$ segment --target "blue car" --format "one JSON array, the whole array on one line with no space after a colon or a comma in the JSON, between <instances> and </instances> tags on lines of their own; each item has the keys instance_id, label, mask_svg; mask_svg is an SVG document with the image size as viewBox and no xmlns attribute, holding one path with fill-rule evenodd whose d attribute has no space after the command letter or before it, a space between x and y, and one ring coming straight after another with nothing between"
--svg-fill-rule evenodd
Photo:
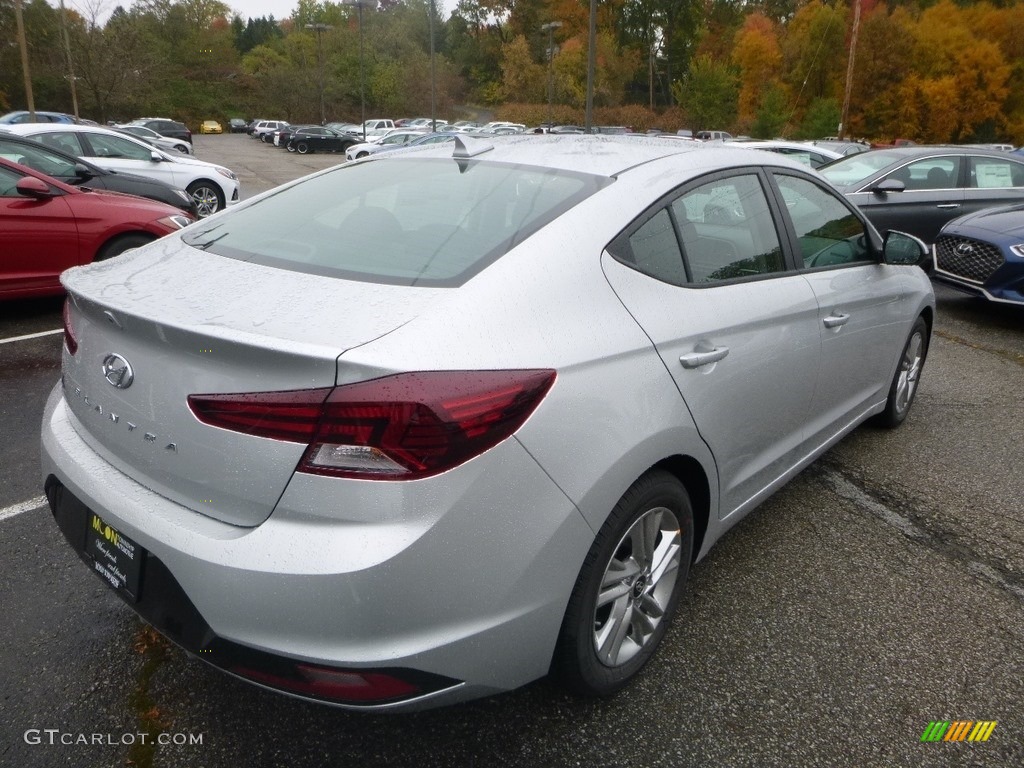
<instances>
[{"instance_id":1,"label":"blue car","mask_svg":"<svg viewBox=\"0 0 1024 768\"><path fill-rule=\"evenodd\" d=\"M78 122L73 116L65 113L44 111L36 110L34 121L28 111L23 110L8 113L0 117L0 124L17 124L34 122L39 123L62 123L73 124Z\"/></svg>"},{"instance_id":2,"label":"blue car","mask_svg":"<svg viewBox=\"0 0 1024 768\"><path fill-rule=\"evenodd\" d=\"M958 288L995 302L1024 305L1024 203L1011 206L987 209L954 219L944 226L934 245L934 278Z\"/></svg>"}]
</instances>

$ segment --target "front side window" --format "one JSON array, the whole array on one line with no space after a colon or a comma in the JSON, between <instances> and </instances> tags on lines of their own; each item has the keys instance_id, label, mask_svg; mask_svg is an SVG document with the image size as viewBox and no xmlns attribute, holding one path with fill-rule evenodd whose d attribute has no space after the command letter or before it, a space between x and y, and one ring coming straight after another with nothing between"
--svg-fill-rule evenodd
<instances>
[{"instance_id":1,"label":"front side window","mask_svg":"<svg viewBox=\"0 0 1024 768\"><path fill-rule=\"evenodd\" d=\"M804 266L813 268L866 261L872 258L869 241L866 230L860 219L833 195L810 181L789 175L777 174L775 178L781 193L798 239Z\"/></svg>"},{"instance_id":2,"label":"front side window","mask_svg":"<svg viewBox=\"0 0 1024 768\"><path fill-rule=\"evenodd\" d=\"M983 189L1014 188L1024 187L1024 164L1007 159L992 157L972 156L970 160L970 187Z\"/></svg>"},{"instance_id":3,"label":"front side window","mask_svg":"<svg viewBox=\"0 0 1024 768\"><path fill-rule=\"evenodd\" d=\"M5 140L0 133L0 156L66 182L77 181L75 170L75 163L49 151L45 146L34 147Z\"/></svg>"},{"instance_id":4,"label":"front side window","mask_svg":"<svg viewBox=\"0 0 1024 768\"><path fill-rule=\"evenodd\" d=\"M0 167L0 197L16 197L20 196L16 188L17 183L21 180L22 176L4 167Z\"/></svg>"},{"instance_id":5,"label":"front side window","mask_svg":"<svg viewBox=\"0 0 1024 768\"><path fill-rule=\"evenodd\" d=\"M99 134L89 134L88 140L92 148L91 156L103 158L112 158L138 160L151 160L152 148L146 148L124 138Z\"/></svg>"},{"instance_id":6,"label":"front side window","mask_svg":"<svg viewBox=\"0 0 1024 768\"><path fill-rule=\"evenodd\" d=\"M785 268L779 239L765 194L757 175L750 174L719 179L689 190L673 202L671 206L679 226L691 283L706 283L780 272Z\"/></svg>"},{"instance_id":7,"label":"front side window","mask_svg":"<svg viewBox=\"0 0 1024 768\"><path fill-rule=\"evenodd\" d=\"M924 159L913 162L899 168L889 174L886 178L899 180L903 183L906 190L936 190L953 189L958 186L960 162L960 158L953 156L944 156Z\"/></svg>"}]
</instances>

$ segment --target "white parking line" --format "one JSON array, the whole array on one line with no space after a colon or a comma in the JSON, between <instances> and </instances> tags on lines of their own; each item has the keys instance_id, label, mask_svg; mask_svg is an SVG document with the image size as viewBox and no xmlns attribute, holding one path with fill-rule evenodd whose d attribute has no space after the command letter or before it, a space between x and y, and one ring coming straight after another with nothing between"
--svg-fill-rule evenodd
<instances>
[{"instance_id":1,"label":"white parking line","mask_svg":"<svg viewBox=\"0 0 1024 768\"><path fill-rule=\"evenodd\" d=\"M0 510L0 522L26 512L33 511L43 507L47 504L47 500L45 496L42 495Z\"/></svg>"},{"instance_id":2,"label":"white parking line","mask_svg":"<svg viewBox=\"0 0 1024 768\"><path fill-rule=\"evenodd\" d=\"M10 343L53 335L63 333L63 328L41 332L3 339L0 339L0 344Z\"/></svg>"}]
</instances>

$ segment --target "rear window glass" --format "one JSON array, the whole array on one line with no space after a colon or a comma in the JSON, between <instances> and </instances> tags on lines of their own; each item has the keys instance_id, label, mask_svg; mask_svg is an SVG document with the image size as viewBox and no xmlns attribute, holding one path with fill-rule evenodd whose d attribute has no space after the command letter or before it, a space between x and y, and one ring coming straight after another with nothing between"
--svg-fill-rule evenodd
<instances>
[{"instance_id":1,"label":"rear window glass","mask_svg":"<svg viewBox=\"0 0 1024 768\"><path fill-rule=\"evenodd\" d=\"M562 213L610 182L610 178L537 167L442 158L399 159L347 165L283 190L247 208L225 214L205 226L196 224L184 237L185 243L219 255L291 270L382 283L443 286L459 285Z\"/></svg>"}]
</instances>

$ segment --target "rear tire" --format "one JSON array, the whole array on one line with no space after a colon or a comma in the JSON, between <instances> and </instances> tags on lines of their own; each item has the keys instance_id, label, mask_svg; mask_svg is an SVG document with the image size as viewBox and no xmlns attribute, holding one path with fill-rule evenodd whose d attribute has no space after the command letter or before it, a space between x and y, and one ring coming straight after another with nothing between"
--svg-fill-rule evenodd
<instances>
[{"instance_id":1,"label":"rear tire","mask_svg":"<svg viewBox=\"0 0 1024 768\"><path fill-rule=\"evenodd\" d=\"M307 142L299 142L296 146L296 151L300 154L304 154L311 153L312 150Z\"/></svg>"},{"instance_id":2,"label":"rear tire","mask_svg":"<svg viewBox=\"0 0 1024 768\"><path fill-rule=\"evenodd\" d=\"M901 354L900 361L890 386L885 410L874 418L874 423L882 427L891 429L900 426L908 415L919 385L920 378L927 355L929 340L928 327L923 317L918 317L913 327Z\"/></svg>"},{"instance_id":3,"label":"rear tire","mask_svg":"<svg viewBox=\"0 0 1024 768\"><path fill-rule=\"evenodd\" d=\"M657 469L642 476L626 491L599 532L585 560L567 606L551 669L574 692L593 696L609 696L628 684L652 656L670 624L688 573L693 547L693 512L685 487L670 473Z\"/></svg>"},{"instance_id":4,"label":"rear tire","mask_svg":"<svg viewBox=\"0 0 1024 768\"><path fill-rule=\"evenodd\" d=\"M103 261L112 258L121 254L128 250L142 246L154 240L153 236L141 233L132 233L115 237L103 245L94 258L94 262Z\"/></svg>"}]
</instances>

